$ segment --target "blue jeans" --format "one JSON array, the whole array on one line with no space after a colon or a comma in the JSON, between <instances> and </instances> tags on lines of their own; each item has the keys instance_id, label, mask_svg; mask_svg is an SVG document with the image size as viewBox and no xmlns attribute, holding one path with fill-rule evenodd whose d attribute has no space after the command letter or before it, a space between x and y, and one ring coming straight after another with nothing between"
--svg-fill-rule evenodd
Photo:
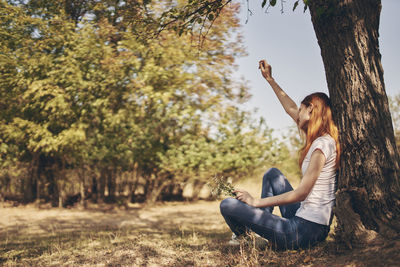
<instances>
[{"instance_id":1,"label":"blue jeans","mask_svg":"<svg viewBox=\"0 0 400 267\"><path fill-rule=\"evenodd\" d=\"M272 214L274 207L258 208L252 207L234 198L227 198L221 202L220 207L221 212L226 222L233 232L238 236L245 234L246 231L251 230L263 237L269 240L273 248L278 249L290 249L307 248L314 245L318 242L325 240L330 230L329 226L315 223L296 216L295 217L296 210L300 207L300 203L295 203L279 207L282 215L282 217ZM261 198L270 197L294 190L284 175L277 168L272 168L265 173L263 180Z\"/></svg>"}]
</instances>

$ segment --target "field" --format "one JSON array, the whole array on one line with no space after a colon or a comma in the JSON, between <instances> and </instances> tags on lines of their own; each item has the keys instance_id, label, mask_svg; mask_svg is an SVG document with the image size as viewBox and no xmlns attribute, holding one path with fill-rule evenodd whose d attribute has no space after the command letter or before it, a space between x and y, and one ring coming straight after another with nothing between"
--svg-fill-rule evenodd
<instances>
[{"instance_id":1,"label":"field","mask_svg":"<svg viewBox=\"0 0 400 267\"><path fill-rule=\"evenodd\" d=\"M276 266L394 266L400 261L400 241L392 241L376 246L363 249L346 250L335 245L331 236L321 245L311 249L297 251L275 252L268 248L261 248L250 242L234 247L227 244L231 234L219 212L219 201L198 201L196 202L178 202L160 203L150 206L139 204L132 204L125 208L108 205L90 205L86 211L78 208L64 209L28 206L12 207L4 203L0 211L0 265L7 266L257 266L261 265Z\"/></svg>"}]
</instances>

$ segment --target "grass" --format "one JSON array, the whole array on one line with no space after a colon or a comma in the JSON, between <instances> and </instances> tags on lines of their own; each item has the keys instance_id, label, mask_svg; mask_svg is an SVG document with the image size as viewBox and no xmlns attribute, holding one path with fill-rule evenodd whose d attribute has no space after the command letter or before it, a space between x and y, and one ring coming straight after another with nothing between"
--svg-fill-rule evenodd
<instances>
[{"instance_id":1,"label":"grass","mask_svg":"<svg viewBox=\"0 0 400 267\"><path fill-rule=\"evenodd\" d=\"M276 252L268 248L260 248L253 242L243 243L237 247L232 247L227 244L231 234L219 212L219 202L198 201L192 202L160 203L152 206L130 205L128 209L120 209L111 205L89 206L88 210L47 208L38 209L30 206L0 208L0 266L328 266L396 266L400 259L399 251L400 241L389 242L383 246L349 251L337 247L332 238L316 247L304 250Z\"/></svg>"},{"instance_id":2,"label":"grass","mask_svg":"<svg viewBox=\"0 0 400 267\"><path fill-rule=\"evenodd\" d=\"M1 235L6 237L0 241L0 264L7 266L57 266L61 265L100 266L124 266L128 265L139 266L149 265L182 266L194 265L211 266L225 264L221 260L224 249L220 242L228 238L229 233L221 227L210 227L205 224L189 224L186 217L177 216L180 212L174 212L175 208L183 208L179 205L168 205L163 207L158 206L160 213L156 216L153 209L144 208L143 212L118 210L113 212L106 212L102 214L97 211L92 212L80 211L80 221L69 214L69 210L62 211L62 218L54 222L54 214L50 210L43 211L37 210L36 213L47 213L40 215L33 225L26 225L29 229L21 234L19 230L24 226L19 222L20 229L11 226L2 231ZM12 212L23 214L29 208L14 208ZM44 231L35 232L35 225L47 227ZM183 207L204 208L203 205L190 204ZM104 216L106 220L101 220L100 215ZM113 217L113 224L109 219ZM2 211L8 212L8 208ZM64 225L63 229L60 225Z\"/></svg>"},{"instance_id":3,"label":"grass","mask_svg":"<svg viewBox=\"0 0 400 267\"><path fill-rule=\"evenodd\" d=\"M279 262L276 252L265 250L260 250L250 244L243 244L238 247L232 247L226 244L231 234L218 213L218 202L199 202L195 203L172 203L150 207L134 208L130 210L114 210L104 211L98 209L87 211L49 209L41 210L30 207L4 208L0 212L6 212L13 221L2 222L6 227L1 230L0 253L0 264L6 266L187 266L253 266L264 261L268 254L269 263Z\"/></svg>"}]
</instances>

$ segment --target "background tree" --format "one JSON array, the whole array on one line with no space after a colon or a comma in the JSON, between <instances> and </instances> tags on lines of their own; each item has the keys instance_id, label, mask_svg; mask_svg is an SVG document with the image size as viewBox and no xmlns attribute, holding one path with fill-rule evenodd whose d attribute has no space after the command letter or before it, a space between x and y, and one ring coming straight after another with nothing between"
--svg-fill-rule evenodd
<instances>
[{"instance_id":1,"label":"background tree","mask_svg":"<svg viewBox=\"0 0 400 267\"><path fill-rule=\"evenodd\" d=\"M160 199L168 188L181 187L188 182L205 183L212 175L247 176L267 161L272 164L276 161L275 152L282 148L271 136L271 130L263 123L254 122L250 114L239 110L237 105L249 99L248 88L241 82L236 82L232 76L236 56L244 55L237 16L239 5L233 5L221 10L218 17L201 24L209 30L205 38L195 31L183 31L178 38L175 31L179 27L159 31L159 17L176 5L174 1L150 4L145 1L3 1L0 4L0 47L1 51L0 74L0 140L2 193L24 196L25 201L51 201L53 205L64 206L73 198L85 206L85 200L90 197L96 201L116 201L128 195L133 200L142 188L143 200L150 202ZM199 37L202 41L202 50L198 46Z\"/></svg>"}]
</instances>

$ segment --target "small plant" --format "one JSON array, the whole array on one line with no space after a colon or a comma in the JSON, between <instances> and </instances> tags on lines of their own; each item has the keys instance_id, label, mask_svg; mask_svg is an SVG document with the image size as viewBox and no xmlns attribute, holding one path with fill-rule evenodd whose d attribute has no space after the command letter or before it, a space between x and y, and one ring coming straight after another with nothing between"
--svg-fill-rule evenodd
<instances>
[{"instance_id":1,"label":"small plant","mask_svg":"<svg viewBox=\"0 0 400 267\"><path fill-rule=\"evenodd\" d=\"M236 197L235 189L233 185L225 178L223 176L219 177L218 176L214 176L210 182L209 181L208 185L211 189L211 191L212 195L216 196L220 196L222 194L226 196Z\"/></svg>"}]
</instances>

